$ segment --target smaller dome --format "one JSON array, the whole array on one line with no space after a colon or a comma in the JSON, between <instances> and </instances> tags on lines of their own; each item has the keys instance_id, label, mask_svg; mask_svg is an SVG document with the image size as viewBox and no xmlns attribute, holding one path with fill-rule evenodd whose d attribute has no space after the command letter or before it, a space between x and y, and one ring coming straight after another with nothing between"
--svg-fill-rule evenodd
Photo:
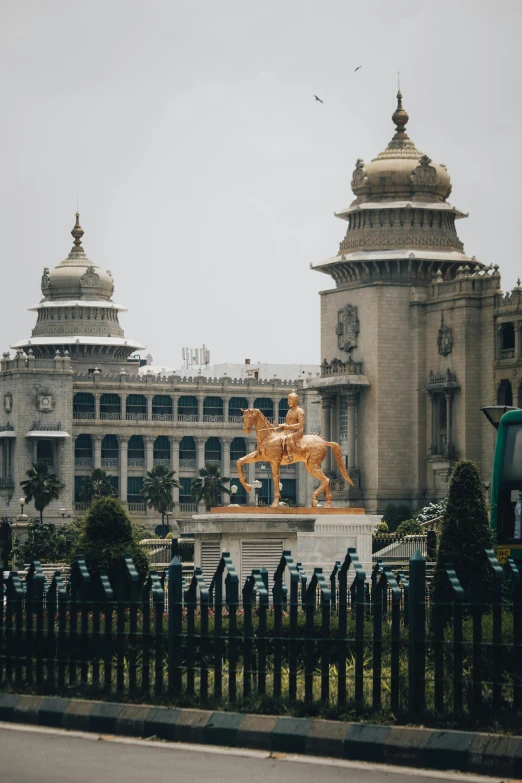
<instances>
[{"instance_id":1,"label":"smaller dome","mask_svg":"<svg viewBox=\"0 0 522 783\"><path fill-rule=\"evenodd\" d=\"M398 104L392 118L396 125L396 132L386 149L366 165L360 158L353 173L351 186L356 198L354 205L370 201L387 201L391 200L408 201L445 201L451 193L451 184L449 175L444 164L434 164L431 159L418 150L405 132L405 127L409 118L402 106L402 95L399 90L397 97Z\"/></svg>"},{"instance_id":2,"label":"smaller dome","mask_svg":"<svg viewBox=\"0 0 522 783\"><path fill-rule=\"evenodd\" d=\"M41 288L44 301L65 300L105 300L110 301L114 290L114 284L113 279L109 271L103 271L92 262L87 256L81 242L84 232L79 223L79 213L76 213L76 223L71 233L74 238L74 244L67 258L51 271L45 267L42 277Z\"/></svg>"}]
</instances>

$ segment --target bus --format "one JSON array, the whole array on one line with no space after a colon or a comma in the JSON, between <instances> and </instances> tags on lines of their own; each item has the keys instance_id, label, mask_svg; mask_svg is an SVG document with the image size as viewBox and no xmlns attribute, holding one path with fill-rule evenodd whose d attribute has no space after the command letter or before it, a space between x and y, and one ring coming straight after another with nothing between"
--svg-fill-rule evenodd
<instances>
[{"instance_id":1,"label":"bus","mask_svg":"<svg viewBox=\"0 0 522 783\"><path fill-rule=\"evenodd\" d=\"M522 565L522 535L521 526L522 504L522 408L504 413L500 420L494 454L491 491L490 525L498 548L497 555L500 562L505 562L507 557L512 557L518 565Z\"/></svg>"}]
</instances>

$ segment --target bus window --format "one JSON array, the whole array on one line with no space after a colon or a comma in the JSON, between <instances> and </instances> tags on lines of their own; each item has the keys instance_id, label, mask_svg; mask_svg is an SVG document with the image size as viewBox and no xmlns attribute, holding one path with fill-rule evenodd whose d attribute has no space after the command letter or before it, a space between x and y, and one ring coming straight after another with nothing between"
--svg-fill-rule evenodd
<instances>
[{"instance_id":1,"label":"bus window","mask_svg":"<svg viewBox=\"0 0 522 783\"><path fill-rule=\"evenodd\" d=\"M512 424L506 427L506 435L503 464L501 478L501 484L505 485L514 483L522 485L522 428L520 425Z\"/></svg>"}]
</instances>

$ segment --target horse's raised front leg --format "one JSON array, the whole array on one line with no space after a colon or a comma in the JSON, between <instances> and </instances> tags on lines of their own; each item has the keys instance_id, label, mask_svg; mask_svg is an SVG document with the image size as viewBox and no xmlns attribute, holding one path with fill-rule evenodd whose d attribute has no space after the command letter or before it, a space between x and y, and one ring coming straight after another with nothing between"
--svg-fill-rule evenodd
<instances>
[{"instance_id":1,"label":"horse's raised front leg","mask_svg":"<svg viewBox=\"0 0 522 783\"><path fill-rule=\"evenodd\" d=\"M270 462L271 467L274 489L274 500L271 506L274 507L278 507L280 499L280 491L279 487L280 481L280 462Z\"/></svg>"},{"instance_id":2,"label":"horse's raised front leg","mask_svg":"<svg viewBox=\"0 0 522 783\"><path fill-rule=\"evenodd\" d=\"M318 504L318 497L323 490L324 489L326 497L326 508L332 508L330 485L330 480L323 472L320 466L314 463L307 462L305 464L308 472L316 478L320 480L321 484L312 494L312 507L315 508Z\"/></svg>"},{"instance_id":3,"label":"horse's raised front leg","mask_svg":"<svg viewBox=\"0 0 522 783\"><path fill-rule=\"evenodd\" d=\"M244 464L259 462L260 458L257 450L237 460L236 465L240 482L245 489L247 493L250 493L253 487L247 483L244 476L242 468Z\"/></svg>"}]
</instances>

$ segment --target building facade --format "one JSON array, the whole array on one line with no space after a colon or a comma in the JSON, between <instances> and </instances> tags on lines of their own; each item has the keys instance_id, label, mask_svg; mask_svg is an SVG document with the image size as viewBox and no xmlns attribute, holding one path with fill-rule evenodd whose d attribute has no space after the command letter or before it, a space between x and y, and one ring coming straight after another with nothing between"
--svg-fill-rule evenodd
<instances>
[{"instance_id":1,"label":"building facade","mask_svg":"<svg viewBox=\"0 0 522 783\"><path fill-rule=\"evenodd\" d=\"M397 108L392 117L397 129L387 148L369 163L357 160L351 186L356 199L336 216L348 223L337 254L313 267L331 277L335 286L321 292L321 326L322 378L308 382L321 395L322 431L326 438L340 441L355 488L348 487L330 464L336 500L364 506L368 512L382 511L387 503L408 503L412 510L446 494L449 469L457 456L476 460L489 481L495 432L480 412L480 407L495 403L522 405L522 355L521 351L522 287L506 295L501 292L498 267L488 266L467 255L457 233L457 221L468 216L448 202L452 187L447 169L416 149L405 130L408 118L399 92Z\"/></svg>"},{"instance_id":2,"label":"building facade","mask_svg":"<svg viewBox=\"0 0 522 783\"><path fill-rule=\"evenodd\" d=\"M186 517L198 510L190 494L191 482L206 463L219 463L223 474L239 487L234 501L239 504L272 503L272 482L266 464L248 465L248 481L261 480L261 488L247 496L237 478L236 459L255 449L255 437L243 435L240 408L259 407L270 420L285 420L288 392L297 389L306 412L308 432L319 430L319 407L316 391L305 389L305 376L319 375L319 367L284 367L285 378L264 377L262 372L249 373L249 368L239 377L208 377L208 372L193 378L175 374L157 374L145 366L140 373L140 359L134 354L145 347L126 338L117 316L124 309L112 301L114 285L110 271L104 272L86 256L82 243L83 232L78 215L73 229L74 245L68 257L53 270L44 269L41 284L43 299L34 308L38 318L30 338L15 343L15 355L5 352L0 364L0 513L11 517L19 512L20 485L32 463L45 462L64 484L60 497L47 508L45 518L55 523L86 510L81 498L82 483L95 467L105 469L117 494L133 514L153 528L158 522L158 513L146 508L141 491L144 476L158 463L174 470L182 487L174 493L175 517ZM295 504L305 505L311 489L303 466L286 466L282 471L283 496ZM25 513L36 513L30 504Z\"/></svg>"}]
</instances>

